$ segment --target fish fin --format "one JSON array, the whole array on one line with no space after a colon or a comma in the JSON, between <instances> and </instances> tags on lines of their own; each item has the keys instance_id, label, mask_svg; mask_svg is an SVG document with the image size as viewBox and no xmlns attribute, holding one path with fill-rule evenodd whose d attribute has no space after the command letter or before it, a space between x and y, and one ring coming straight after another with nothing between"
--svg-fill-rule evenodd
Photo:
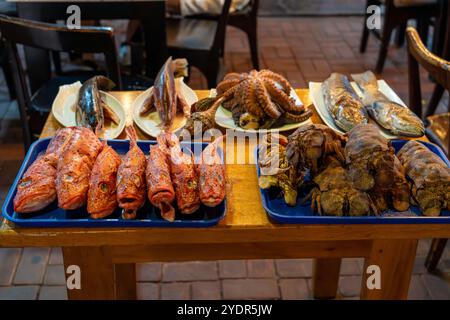
<instances>
[{"instance_id":1,"label":"fish fin","mask_svg":"<svg viewBox=\"0 0 450 320\"><path fill-rule=\"evenodd\" d=\"M175 210L171 204L169 203L163 202L160 204L161 216L166 220L172 222L175 220Z\"/></svg>"},{"instance_id":2,"label":"fish fin","mask_svg":"<svg viewBox=\"0 0 450 320\"><path fill-rule=\"evenodd\" d=\"M115 87L116 85L112 80L104 76L97 76L93 78L95 79L94 80L97 84L99 90L104 90L108 91Z\"/></svg>"},{"instance_id":3,"label":"fish fin","mask_svg":"<svg viewBox=\"0 0 450 320\"><path fill-rule=\"evenodd\" d=\"M361 89L363 89L368 86L373 86L378 89L378 84L376 76L371 70L358 74L350 74L353 79Z\"/></svg>"},{"instance_id":4,"label":"fish fin","mask_svg":"<svg viewBox=\"0 0 450 320\"><path fill-rule=\"evenodd\" d=\"M186 58L179 58L179 59L175 59L171 62L174 73L175 78L182 77L188 77L189 64Z\"/></svg>"},{"instance_id":5,"label":"fish fin","mask_svg":"<svg viewBox=\"0 0 450 320\"><path fill-rule=\"evenodd\" d=\"M111 121L117 125L120 123L120 119L110 107L103 101L102 102L102 106L105 118L109 118Z\"/></svg>"}]
</instances>

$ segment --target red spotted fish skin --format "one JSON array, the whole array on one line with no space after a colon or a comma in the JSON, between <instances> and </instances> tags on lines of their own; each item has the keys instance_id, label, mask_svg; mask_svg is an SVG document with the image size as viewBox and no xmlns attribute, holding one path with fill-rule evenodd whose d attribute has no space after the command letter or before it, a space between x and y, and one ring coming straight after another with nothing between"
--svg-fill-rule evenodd
<instances>
[{"instance_id":1,"label":"red spotted fish skin","mask_svg":"<svg viewBox=\"0 0 450 320\"><path fill-rule=\"evenodd\" d=\"M56 199L56 186L55 181L57 173L57 164L59 156L76 128L71 127L58 130L53 138L50 142L45 154L38 157L34 162L27 170L18 184L17 192L13 202L15 212L24 213L36 212L43 209Z\"/></svg>"},{"instance_id":2,"label":"red spotted fish skin","mask_svg":"<svg viewBox=\"0 0 450 320\"><path fill-rule=\"evenodd\" d=\"M86 128L78 127L71 137L67 146L60 156L58 161L57 168L56 186L58 202L59 207L67 210L79 208L86 204L89 184L89 178L96 159L103 147L103 145L92 131Z\"/></svg>"},{"instance_id":3,"label":"red spotted fish skin","mask_svg":"<svg viewBox=\"0 0 450 320\"><path fill-rule=\"evenodd\" d=\"M118 170L121 160L118 154L109 146L105 142L105 146L96 159L89 180L89 187L87 201L87 210L91 217L95 219L103 218L111 214L117 207L116 184Z\"/></svg>"},{"instance_id":4,"label":"red spotted fish skin","mask_svg":"<svg viewBox=\"0 0 450 320\"><path fill-rule=\"evenodd\" d=\"M172 181L175 188L175 192L177 201L177 206L182 214L190 214L198 210L200 206L199 187L198 179L194 164L193 157L186 154L182 151L178 138L173 134L166 134L165 139L170 152L170 169Z\"/></svg>"},{"instance_id":5,"label":"red spotted fish skin","mask_svg":"<svg viewBox=\"0 0 450 320\"><path fill-rule=\"evenodd\" d=\"M123 159L118 171L117 180L117 198L119 205L123 210L122 216L126 219L132 219L136 217L137 210L138 210L145 204L146 188L145 176L146 166L146 159L144 154L137 144L137 137L135 129L129 125L126 129L130 142L130 148L129 150Z\"/></svg>"},{"instance_id":6,"label":"red spotted fish skin","mask_svg":"<svg viewBox=\"0 0 450 320\"><path fill-rule=\"evenodd\" d=\"M17 189L17 193L14 199L14 208L15 212L24 213L28 213L38 211L44 208L56 199L56 190L55 185L56 169L53 165L52 156L40 155L35 161L27 170L19 182Z\"/></svg>"},{"instance_id":7,"label":"red spotted fish skin","mask_svg":"<svg viewBox=\"0 0 450 320\"><path fill-rule=\"evenodd\" d=\"M161 210L161 215L165 220L174 221L175 217L175 211L172 205L175 198L175 194L170 175L170 168L167 154L160 145L154 145L150 147L150 152L147 163L146 174L148 190L148 199L153 205Z\"/></svg>"},{"instance_id":8,"label":"red spotted fish skin","mask_svg":"<svg viewBox=\"0 0 450 320\"><path fill-rule=\"evenodd\" d=\"M208 207L214 207L220 204L225 197L225 182L226 184L225 175L225 167L217 151L216 143L210 143L201 154L199 163L197 167L197 170L199 178L199 193L201 202Z\"/></svg>"}]
</instances>

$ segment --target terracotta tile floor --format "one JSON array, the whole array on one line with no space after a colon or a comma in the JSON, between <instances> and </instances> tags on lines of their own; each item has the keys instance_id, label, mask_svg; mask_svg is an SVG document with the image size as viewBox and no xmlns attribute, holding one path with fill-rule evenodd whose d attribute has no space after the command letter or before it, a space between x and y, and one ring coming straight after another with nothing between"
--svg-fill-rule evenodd
<instances>
[{"instance_id":1,"label":"terracotta tile floor","mask_svg":"<svg viewBox=\"0 0 450 320\"><path fill-rule=\"evenodd\" d=\"M138 265L138 296L142 299L167 299L182 298L203 299L210 298L249 299L253 298L270 299L311 299L312 260L250 260L246 261L226 261L171 263L155 263ZM358 50L362 20L357 17L326 17L320 18L261 18L259 28L261 68L269 68L286 76L294 87L307 87L308 81L321 81L333 71L347 73L362 72L373 67L377 54L378 42L371 36L366 54L360 54ZM20 249L0 249L0 299L65 299L61 249L34 248ZM2 203L18 169L23 155L17 106L8 99L5 83L0 81L0 203ZM450 274L450 251L448 247L439 266L440 276L428 274L423 265L430 242L426 240L419 243L415 268L410 290L410 299L450 299L450 285L448 281ZM406 49L392 47L382 77L391 85L401 98L408 101ZM229 71L245 72L251 69L248 47L245 37L240 31L228 28L225 62ZM339 293L343 299L355 299L359 293L362 269L362 259L345 259L342 266ZM206 82L198 72L194 71L189 85L195 89L206 89ZM425 101L429 98L433 85L423 73L423 95ZM448 101L447 95L439 108L443 112Z\"/></svg>"}]
</instances>

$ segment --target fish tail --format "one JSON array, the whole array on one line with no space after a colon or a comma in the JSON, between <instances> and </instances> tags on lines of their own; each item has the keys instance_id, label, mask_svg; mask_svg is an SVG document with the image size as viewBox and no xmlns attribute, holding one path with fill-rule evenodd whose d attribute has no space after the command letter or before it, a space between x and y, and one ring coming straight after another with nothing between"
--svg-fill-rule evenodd
<instances>
[{"instance_id":1,"label":"fish tail","mask_svg":"<svg viewBox=\"0 0 450 320\"><path fill-rule=\"evenodd\" d=\"M96 76L95 79L96 82L99 90L106 90L108 91L115 87L116 85L112 80L104 76Z\"/></svg>"},{"instance_id":2,"label":"fish tail","mask_svg":"<svg viewBox=\"0 0 450 320\"><path fill-rule=\"evenodd\" d=\"M357 83L359 87L364 88L369 86L373 86L378 89L378 83L375 74L371 71L370 70L363 73L357 74L351 74L353 80Z\"/></svg>"},{"instance_id":3,"label":"fish tail","mask_svg":"<svg viewBox=\"0 0 450 320\"><path fill-rule=\"evenodd\" d=\"M133 125L127 125L125 129L127 135L130 141L130 145L133 146L137 145L137 134L135 129Z\"/></svg>"}]
</instances>

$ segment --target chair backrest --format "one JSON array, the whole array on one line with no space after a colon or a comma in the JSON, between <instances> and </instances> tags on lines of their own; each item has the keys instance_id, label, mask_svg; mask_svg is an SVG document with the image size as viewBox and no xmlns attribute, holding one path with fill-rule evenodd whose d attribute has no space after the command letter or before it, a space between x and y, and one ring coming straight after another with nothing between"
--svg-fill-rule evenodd
<instances>
[{"instance_id":1,"label":"chair backrest","mask_svg":"<svg viewBox=\"0 0 450 320\"><path fill-rule=\"evenodd\" d=\"M159 1L150 0L146 1L95 1L57 2L17 2L17 8L19 17L38 21L49 22L53 22L57 20L66 20L69 16L67 9L69 5L76 4L80 9L82 20L115 20L124 19L139 20L143 29L146 61L145 66L145 75L150 78L154 78L160 68L168 57L165 22L165 1ZM36 82L41 82L46 79L36 79ZM27 63L32 58L27 56Z\"/></svg>"},{"instance_id":2,"label":"chair backrest","mask_svg":"<svg viewBox=\"0 0 450 320\"><path fill-rule=\"evenodd\" d=\"M422 110L419 65L429 72L432 78L446 90L450 92L450 62L443 59L435 55L428 50L422 42L418 33L413 27L408 27L407 32L409 64L409 103L412 110L420 117L422 117Z\"/></svg>"},{"instance_id":3,"label":"chair backrest","mask_svg":"<svg viewBox=\"0 0 450 320\"><path fill-rule=\"evenodd\" d=\"M214 49L218 49L219 51L222 46L223 42L223 40L225 37L227 23L229 15L229 12L232 0L225 0L222 9L222 11L219 17L215 36L213 46Z\"/></svg>"},{"instance_id":4,"label":"chair backrest","mask_svg":"<svg viewBox=\"0 0 450 320\"><path fill-rule=\"evenodd\" d=\"M64 26L10 17L4 15L0 15L0 30L2 38L6 45L8 52L8 57L12 70L19 108L20 113L23 121L25 145L27 149L31 142L31 135L28 124L28 115L27 111L30 110L31 104L30 93L17 48L17 44L45 50L73 52L104 53L108 71L108 75L119 87L121 83L113 30L111 28L93 27L86 27L79 29L70 29Z\"/></svg>"},{"instance_id":5,"label":"chair backrest","mask_svg":"<svg viewBox=\"0 0 450 320\"><path fill-rule=\"evenodd\" d=\"M70 29L64 26L5 16L0 15L0 25L2 36L4 39L14 45L19 44L24 46L42 49L50 51L88 53L99 53L104 54L106 62L108 76L115 82L118 87L121 87L121 83L114 33L112 29L108 27L85 27L78 29Z\"/></svg>"}]
</instances>

